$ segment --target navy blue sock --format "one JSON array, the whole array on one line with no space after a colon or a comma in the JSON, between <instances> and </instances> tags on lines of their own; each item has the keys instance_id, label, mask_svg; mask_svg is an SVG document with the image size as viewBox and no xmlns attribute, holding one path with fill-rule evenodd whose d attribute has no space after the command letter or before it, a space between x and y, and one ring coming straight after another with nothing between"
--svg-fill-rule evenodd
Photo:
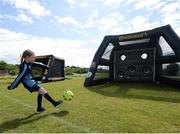
<instances>
[{"instance_id":1,"label":"navy blue sock","mask_svg":"<svg viewBox=\"0 0 180 134\"><path fill-rule=\"evenodd\" d=\"M54 105L56 104L56 101L53 99L52 98L48 93L45 93L44 96L46 99Z\"/></svg>"},{"instance_id":2,"label":"navy blue sock","mask_svg":"<svg viewBox=\"0 0 180 134\"><path fill-rule=\"evenodd\" d=\"M42 99L43 95L42 94L38 94L37 99L37 107L40 108L42 107Z\"/></svg>"}]
</instances>

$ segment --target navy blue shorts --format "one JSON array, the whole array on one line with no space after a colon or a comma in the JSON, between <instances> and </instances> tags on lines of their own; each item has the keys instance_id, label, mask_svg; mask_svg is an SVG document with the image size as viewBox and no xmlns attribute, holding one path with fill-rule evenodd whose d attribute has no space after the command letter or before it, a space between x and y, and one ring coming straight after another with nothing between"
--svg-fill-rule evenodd
<instances>
[{"instance_id":1,"label":"navy blue shorts","mask_svg":"<svg viewBox=\"0 0 180 134\"><path fill-rule=\"evenodd\" d=\"M33 92L39 91L38 90L41 88L37 83L35 84L31 87L26 85L23 86L27 89L28 89L28 91L32 93Z\"/></svg>"}]
</instances>

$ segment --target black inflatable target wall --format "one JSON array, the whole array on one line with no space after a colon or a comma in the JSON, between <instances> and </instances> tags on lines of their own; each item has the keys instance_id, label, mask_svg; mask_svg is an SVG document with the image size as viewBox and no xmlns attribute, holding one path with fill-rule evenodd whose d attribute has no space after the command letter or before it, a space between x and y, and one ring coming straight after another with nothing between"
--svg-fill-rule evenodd
<instances>
[{"instance_id":1,"label":"black inflatable target wall","mask_svg":"<svg viewBox=\"0 0 180 134\"><path fill-rule=\"evenodd\" d=\"M55 55L45 55L43 56L36 56L35 62L38 62L43 64L47 66L49 68L46 68L40 65L36 64L32 64L32 67L33 79L37 81L47 82L60 80L64 80L65 78L64 68L65 66L65 60L54 56Z\"/></svg>"},{"instance_id":2,"label":"black inflatable target wall","mask_svg":"<svg viewBox=\"0 0 180 134\"><path fill-rule=\"evenodd\" d=\"M84 86L89 86L103 83L108 82L121 82L125 81L129 82L133 81L142 82L167 82L171 84L180 85L180 39L178 35L174 32L170 25L159 27L151 30L128 34L123 35L105 36L103 40L94 57L86 77L84 84Z\"/></svg>"}]
</instances>

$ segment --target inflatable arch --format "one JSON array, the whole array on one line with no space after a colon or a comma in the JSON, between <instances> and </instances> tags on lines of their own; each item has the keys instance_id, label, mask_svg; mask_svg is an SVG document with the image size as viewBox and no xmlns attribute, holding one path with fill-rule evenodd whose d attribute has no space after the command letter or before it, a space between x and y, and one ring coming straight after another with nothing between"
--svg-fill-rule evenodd
<instances>
[{"instance_id":1,"label":"inflatable arch","mask_svg":"<svg viewBox=\"0 0 180 134\"><path fill-rule=\"evenodd\" d=\"M173 84L180 85L180 39L178 35L173 30L169 24L165 26L159 27L151 30L121 35L115 35L105 36L93 59L90 67L87 74L84 84L84 86L89 86L103 83L108 82L125 82L123 81L130 82L134 81L141 82L167 82Z\"/></svg>"}]
</instances>

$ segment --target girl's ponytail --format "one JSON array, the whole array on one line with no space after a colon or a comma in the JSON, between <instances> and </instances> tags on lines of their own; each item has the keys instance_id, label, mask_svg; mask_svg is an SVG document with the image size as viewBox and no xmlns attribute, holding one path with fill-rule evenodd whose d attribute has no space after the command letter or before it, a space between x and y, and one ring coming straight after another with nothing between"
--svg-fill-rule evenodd
<instances>
[{"instance_id":1,"label":"girl's ponytail","mask_svg":"<svg viewBox=\"0 0 180 134\"><path fill-rule=\"evenodd\" d=\"M24 54L20 55L20 61L22 64L24 57L23 59L23 55Z\"/></svg>"}]
</instances>

